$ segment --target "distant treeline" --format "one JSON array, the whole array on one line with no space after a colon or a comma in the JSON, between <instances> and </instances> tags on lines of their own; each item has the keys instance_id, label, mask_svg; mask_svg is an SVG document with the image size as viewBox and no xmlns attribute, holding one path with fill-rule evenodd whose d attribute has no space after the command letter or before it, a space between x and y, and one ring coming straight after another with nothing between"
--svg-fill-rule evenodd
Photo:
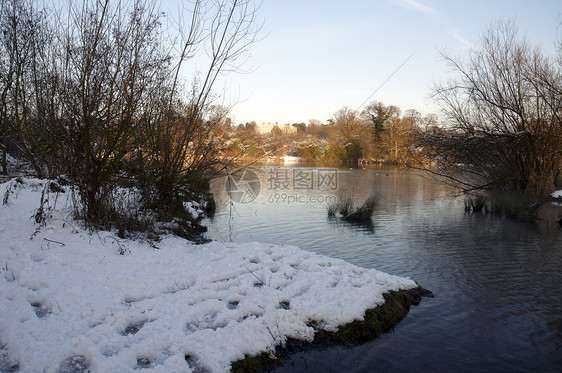
<instances>
[{"instance_id":1,"label":"distant treeline","mask_svg":"<svg viewBox=\"0 0 562 373\"><path fill-rule=\"evenodd\" d=\"M416 161L416 157L411 154L420 133L438 127L437 115L432 114L424 116L414 110L408 110L402 114L400 109L393 105L388 106L375 100L360 111L343 107L324 123L318 120L309 120L308 124L304 123L295 123L290 126L296 127L294 134L282 130L282 126L273 128L270 133L264 134L256 130L258 124L251 122L235 127L226 124L224 133L225 143L224 154L230 156L257 158L265 156L279 156L288 155L300 157L307 161L335 162L356 165L360 162L368 163L381 162L405 164Z\"/></svg>"}]
</instances>

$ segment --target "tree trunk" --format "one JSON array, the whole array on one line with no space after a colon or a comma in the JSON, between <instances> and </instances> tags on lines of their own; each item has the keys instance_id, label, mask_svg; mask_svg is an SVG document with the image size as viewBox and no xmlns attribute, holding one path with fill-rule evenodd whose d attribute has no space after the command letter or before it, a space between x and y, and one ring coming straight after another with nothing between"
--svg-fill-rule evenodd
<instances>
[{"instance_id":1,"label":"tree trunk","mask_svg":"<svg viewBox=\"0 0 562 373\"><path fill-rule=\"evenodd\" d=\"M1 157L2 174L7 176L8 174L7 163L6 146L2 144L1 146L0 144L0 150L2 153Z\"/></svg>"}]
</instances>

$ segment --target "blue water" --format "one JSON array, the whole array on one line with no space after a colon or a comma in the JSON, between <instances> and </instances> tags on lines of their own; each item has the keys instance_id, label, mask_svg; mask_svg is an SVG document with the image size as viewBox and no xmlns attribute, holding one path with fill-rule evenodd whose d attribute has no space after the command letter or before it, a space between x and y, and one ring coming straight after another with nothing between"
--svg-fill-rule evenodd
<instances>
[{"instance_id":1,"label":"blue water","mask_svg":"<svg viewBox=\"0 0 562 373\"><path fill-rule=\"evenodd\" d=\"M203 222L209 226L208 238L224 241L253 241L294 245L321 254L344 259L354 264L412 278L435 294L435 298L424 298L418 307L412 307L407 317L390 332L373 341L357 347L337 347L319 351L310 350L292 354L280 371L445 371L562 371L562 231L550 218L539 224L524 223L496 216L465 213L462 198L454 197L455 191L417 172L385 168L324 170L337 176L337 185L303 187L308 174L318 177L318 169L261 167L256 170L261 183L256 200L234 203L226 193L224 180L216 180L212 187L219 206L216 216ZM380 198L380 206L373 215L372 224L353 225L327 217L326 202L348 192L360 201L374 191Z\"/></svg>"}]
</instances>

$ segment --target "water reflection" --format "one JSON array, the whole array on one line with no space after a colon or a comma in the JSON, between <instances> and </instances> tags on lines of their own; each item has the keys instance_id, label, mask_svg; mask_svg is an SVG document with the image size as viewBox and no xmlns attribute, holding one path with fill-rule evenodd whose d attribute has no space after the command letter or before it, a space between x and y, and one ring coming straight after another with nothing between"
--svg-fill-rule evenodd
<instances>
[{"instance_id":1,"label":"water reflection","mask_svg":"<svg viewBox=\"0 0 562 373\"><path fill-rule=\"evenodd\" d=\"M214 192L220 206L209 227L208 237L221 240L254 241L296 245L318 253L344 259L355 264L413 278L436 294L436 298L423 300L391 333L367 344L350 349L334 348L323 351L309 351L293 354L281 371L305 370L316 371L428 370L433 371L471 370L518 371L562 371L562 294L559 287L562 282L562 231L553 220L558 212L547 207L542 224L534 225L483 214L465 214L461 199L453 197L455 191L435 183L416 172L380 168L365 170L338 170L338 190L302 190L297 193L306 197L303 203L281 203L270 196L279 190L268 190L265 182L257 199L249 204L234 204L230 202L219 184L214 184ZM335 196L344 189L354 193L359 200L364 200L374 189L381 197L380 207L375 211L372 224L353 225L338 219L327 219L326 203L311 203L311 196Z\"/></svg>"},{"instance_id":2,"label":"water reflection","mask_svg":"<svg viewBox=\"0 0 562 373\"><path fill-rule=\"evenodd\" d=\"M373 220L359 221L349 221L345 220L335 217L328 217L328 222L333 229L337 229L343 227L352 231L365 234L375 234L375 225Z\"/></svg>"}]
</instances>

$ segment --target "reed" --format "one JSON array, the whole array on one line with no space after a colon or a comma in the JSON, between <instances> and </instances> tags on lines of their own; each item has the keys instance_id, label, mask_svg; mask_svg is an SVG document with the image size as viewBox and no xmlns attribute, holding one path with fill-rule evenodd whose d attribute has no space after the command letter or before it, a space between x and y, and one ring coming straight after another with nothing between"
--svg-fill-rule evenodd
<instances>
[{"instance_id":1,"label":"reed","mask_svg":"<svg viewBox=\"0 0 562 373\"><path fill-rule=\"evenodd\" d=\"M342 195L338 201L330 204L327 207L328 216L333 218L339 216L340 216L342 220L353 222L361 222L370 220L374 212L380 203L380 198L377 194L373 192L369 196L360 206L356 206L356 200L351 195L346 193Z\"/></svg>"}]
</instances>

